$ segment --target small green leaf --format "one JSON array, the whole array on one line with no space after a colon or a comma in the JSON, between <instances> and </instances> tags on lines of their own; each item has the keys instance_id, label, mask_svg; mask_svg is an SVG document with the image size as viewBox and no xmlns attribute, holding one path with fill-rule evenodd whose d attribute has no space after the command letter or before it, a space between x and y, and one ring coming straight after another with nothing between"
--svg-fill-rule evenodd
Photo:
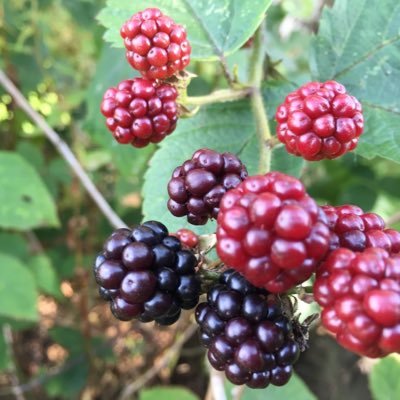
<instances>
[{"instance_id":1,"label":"small green leaf","mask_svg":"<svg viewBox=\"0 0 400 400\"><path fill-rule=\"evenodd\" d=\"M42 226L58 226L59 223L54 202L44 184L32 166L16 153L0 151L0 226L4 228L12 228L24 230L30 229Z\"/></svg>"},{"instance_id":2,"label":"small green leaf","mask_svg":"<svg viewBox=\"0 0 400 400\"><path fill-rule=\"evenodd\" d=\"M159 386L161 387L154 387L150 389L146 389L140 392L139 400L157 400L164 399L185 400L199 400L199 398L187 389L178 387L170 387L172 386L165 387Z\"/></svg>"},{"instance_id":3,"label":"small green leaf","mask_svg":"<svg viewBox=\"0 0 400 400\"><path fill-rule=\"evenodd\" d=\"M258 0L254 2L239 0L149 0L136 1L126 0L108 0L107 7L102 10L98 17L99 21L107 28L104 38L117 47L123 47L123 41L120 36L119 31L123 23L135 13L149 7L158 7L165 14L172 17L176 22L184 25L187 29L189 39L192 47L191 59L214 59L220 56L232 53L241 47L252 35L261 22L272 0Z\"/></svg>"},{"instance_id":4,"label":"small green leaf","mask_svg":"<svg viewBox=\"0 0 400 400\"><path fill-rule=\"evenodd\" d=\"M42 254L43 255L32 256L29 261L28 265L35 277L38 288L42 290L45 293L52 295L57 298L61 298L62 296L60 289L60 284L59 279L53 267L50 259L46 255Z\"/></svg>"},{"instance_id":5,"label":"small green leaf","mask_svg":"<svg viewBox=\"0 0 400 400\"><path fill-rule=\"evenodd\" d=\"M0 316L8 317L13 319L20 320L37 321L37 316L36 304L37 296L34 278L30 271L17 259L5 254L0 254Z\"/></svg>"},{"instance_id":6,"label":"small green leaf","mask_svg":"<svg viewBox=\"0 0 400 400\"><path fill-rule=\"evenodd\" d=\"M400 8L399 0L388 0L384 1L376 0L337 0L332 8L325 7L320 23L319 31L312 43L311 65L314 77L319 80L335 79L347 86L349 92L357 97L363 105L365 117L365 131L356 150L358 154L368 158L381 156L400 163L400 137L397 132L400 124L400 111L398 97L400 86Z\"/></svg>"},{"instance_id":7,"label":"small green leaf","mask_svg":"<svg viewBox=\"0 0 400 400\"><path fill-rule=\"evenodd\" d=\"M370 375L370 387L374 400L398 400L400 397L400 382L399 378L400 374L400 359L396 356L390 356L381 360L374 366Z\"/></svg>"},{"instance_id":8,"label":"small green leaf","mask_svg":"<svg viewBox=\"0 0 400 400\"><path fill-rule=\"evenodd\" d=\"M302 380L295 374L293 375L288 383L281 387L270 385L265 389L259 390L255 390L245 387L241 400L280 400L284 399L307 400L317 400L317 397L310 391Z\"/></svg>"},{"instance_id":9,"label":"small green leaf","mask_svg":"<svg viewBox=\"0 0 400 400\"><path fill-rule=\"evenodd\" d=\"M279 171L296 177L300 177L304 168L306 163L303 158L292 155L288 153L283 145L279 145L274 147L272 154L271 163L271 170Z\"/></svg>"},{"instance_id":10,"label":"small green leaf","mask_svg":"<svg viewBox=\"0 0 400 400\"><path fill-rule=\"evenodd\" d=\"M25 262L29 258L29 253L28 244L21 234L16 233L0 232L0 253L5 253L9 255L17 258L21 261Z\"/></svg>"}]
</instances>

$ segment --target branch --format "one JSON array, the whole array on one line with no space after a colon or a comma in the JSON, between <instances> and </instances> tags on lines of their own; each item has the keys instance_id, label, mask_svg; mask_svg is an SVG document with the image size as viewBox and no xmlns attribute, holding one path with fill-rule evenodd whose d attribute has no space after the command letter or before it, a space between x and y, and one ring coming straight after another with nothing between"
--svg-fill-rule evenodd
<instances>
[{"instance_id":1,"label":"branch","mask_svg":"<svg viewBox=\"0 0 400 400\"><path fill-rule=\"evenodd\" d=\"M61 138L48 124L30 105L27 100L23 95L3 71L0 70L0 83L4 88L13 98L15 102L43 132L52 143L71 168L81 182L84 188L113 227L117 228L126 227L126 225L114 211L94 184L66 143Z\"/></svg>"},{"instance_id":2,"label":"branch","mask_svg":"<svg viewBox=\"0 0 400 400\"><path fill-rule=\"evenodd\" d=\"M386 220L386 225L389 226L393 225L400 222L400 212L398 212L391 216Z\"/></svg>"},{"instance_id":3,"label":"branch","mask_svg":"<svg viewBox=\"0 0 400 400\"><path fill-rule=\"evenodd\" d=\"M270 168L272 141L271 142L272 136L270 131L268 119L261 92L261 86L264 75L264 60L265 56L264 45L264 20L259 27L254 37L254 48L250 63L251 68L250 73L250 82L253 89L251 97L251 103L252 109L256 122L256 130L260 145L259 152L260 158L258 172L261 173L269 172Z\"/></svg>"},{"instance_id":4,"label":"branch","mask_svg":"<svg viewBox=\"0 0 400 400\"><path fill-rule=\"evenodd\" d=\"M217 90L207 95L202 96L188 97L184 98L182 102L185 105L189 105L200 106L220 102L233 101L241 99L246 97L251 94L251 88L246 88L238 90L230 89L225 89Z\"/></svg>"},{"instance_id":5,"label":"branch","mask_svg":"<svg viewBox=\"0 0 400 400\"><path fill-rule=\"evenodd\" d=\"M12 387L11 390L16 400L26 400L21 389L19 381L15 364L14 355L13 344L14 344L11 327L8 323L3 326L3 334L6 345L6 350L11 361L11 364L9 368Z\"/></svg>"},{"instance_id":6,"label":"branch","mask_svg":"<svg viewBox=\"0 0 400 400\"><path fill-rule=\"evenodd\" d=\"M180 351L183 346L190 338L193 335L197 328L197 324L190 324L182 334L183 335L179 336L172 346L164 353L160 361L151 368L141 375L134 381L125 387L120 396L119 395L119 400L127 400L131 398L133 394L140 390L144 386L152 379L164 368L173 360Z\"/></svg>"},{"instance_id":7,"label":"branch","mask_svg":"<svg viewBox=\"0 0 400 400\"><path fill-rule=\"evenodd\" d=\"M227 400L227 399L224 386L224 373L216 370L211 366L210 367L210 380L209 384L210 390L212 394L213 400Z\"/></svg>"}]
</instances>

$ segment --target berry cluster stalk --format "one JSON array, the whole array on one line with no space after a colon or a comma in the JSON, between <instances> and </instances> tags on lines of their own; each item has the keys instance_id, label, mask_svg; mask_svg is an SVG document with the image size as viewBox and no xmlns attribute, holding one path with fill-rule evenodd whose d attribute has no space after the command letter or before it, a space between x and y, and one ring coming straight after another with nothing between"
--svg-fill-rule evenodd
<instances>
[{"instance_id":1,"label":"berry cluster stalk","mask_svg":"<svg viewBox=\"0 0 400 400\"><path fill-rule=\"evenodd\" d=\"M271 134L264 104L261 92L261 85L264 74L264 62L265 58L264 43L264 37L265 23L262 22L254 37L254 48L250 62L250 83L252 87L251 100L251 104L256 123L256 131L259 141L259 162L258 173L264 173L269 172L271 159Z\"/></svg>"}]
</instances>

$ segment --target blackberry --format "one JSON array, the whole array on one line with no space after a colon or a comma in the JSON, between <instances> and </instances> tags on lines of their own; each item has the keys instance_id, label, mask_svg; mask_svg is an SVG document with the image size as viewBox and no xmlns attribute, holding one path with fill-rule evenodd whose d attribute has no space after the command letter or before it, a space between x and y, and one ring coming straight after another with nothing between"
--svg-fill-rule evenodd
<instances>
[{"instance_id":1,"label":"blackberry","mask_svg":"<svg viewBox=\"0 0 400 400\"><path fill-rule=\"evenodd\" d=\"M325 262L319 267L314 285L314 297L323 309L321 316L323 326L335 335L337 341L345 348L358 354L373 358L382 357L395 352L400 352L400 256L391 256L384 250L380 248L369 248L360 253L343 248L339 248L331 253Z\"/></svg>"},{"instance_id":2,"label":"blackberry","mask_svg":"<svg viewBox=\"0 0 400 400\"><path fill-rule=\"evenodd\" d=\"M311 82L304 85L287 95L284 103L278 107L275 115L277 122L277 137L285 145L288 152L311 161L320 160L324 158L333 159L353 150L357 146L358 140L364 129L364 122L361 103L353 96L349 95L343 85L334 81L328 81L323 83L317 82Z\"/></svg>"},{"instance_id":3,"label":"blackberry","mask_svg":"<svg viewBox=\"0 0 400 400\"><path fill-rule=\"evenodd\" d=\"M178 217L187 216L187 220L192 224L197 225L202 225L206 223L209 218L217 218L221 198L227 191L235 187L247 177L247 170L240 160L234 155L230 153L221 153L208 149L200 149L195 152L190 160L188 160L174 170L172 177L168 184L168 191L170 198L168 202L168 208L173 215Z\"/></svg>"},{"instance_id":4,"label":"blackberry","mask_svg":"<svg viewBox=\"0 0 400 400\"><path fill-rule=\"evenodd\" d=\"M354 251L362 251L367 248L374 247L382 248L391 253L400 253L400 232L392 229L386 229L384 220L378 215L374 213L364 213L360 207L352 205L334 206L324 205L322 208L327 218L329 227L331 231L330 250L332 251L340 247L347 248Z\"/></svg>"},{"instance_id":5,"label":"blackberry","mask_svg":"<svg viewBox=\"0 0 400 400\"><path fill-rule=\"evenodd\" d=\"M200 293L200 283L195 273L197 259L191 251L181 248L181 243L179 239L168 235L168 229L158 221L148 221L131 229L119 229L112 233L103 245L103 252L96 257L93 268L100 295L104 299L110 302L110 308L116 318L125 321L137 318L144 322L156 321L159 325L170 325L178 320L182 309L190 309L195 307L198 302Z\"/></svg>"},{"instance_id":6,"label":"blackberry","mask_svg":"<svg viewBox=\"0 0 400 400\"><path fill-rule=\"evenodd\" d=\"M178 71L182 70L189 64L190 60L191 47L188 40L185 28L175 22L156 8L148 8L143 11L136 13L127 21L122 26L120 32L126 48L126 56L129 63L145 77L152 79L165 79L170 77Z\"/></svg>"},{"instance_id":7,"label":"blackberry","mask_svg":"<svg viewBox=\"0 0 400 400\"><path fill-rule=\"evenodd\" d=\"M306 192L302 183L296 178L277 172L273 172L263 175L250 177L233 189L228 191L221 200L221 206L217 222L217 252L223 262L241 273L254 285L265 288L272 293L281 293L309 279L320 261L324 258L329 246L330 233L326 223L326 218L323 212Z\"/></svg>"},{"instance_id":8,"label":"blackberry","mask_svg":"<svg viewBox=\"0 0 400 400\"><path fill-rule=\"evenodd\" d=\"M122 144L130 144L135 147L143 147L151 143L158 143L175 130L178 117L178 108L176 103L176 99L178 94L174 86L164 83L160 84L143 78L136 78L131 80L125 80L121 82L115 87L109 88L105 93L101 105L101 112L106 118L106 124L115 139Z\"/></svg>"},{"instance_id":9,"label":"blackberry","mask_svg":"<svg viewBox=\"0 0 400 400\"><path fill-rule=\"evenodd\" d=\"M233 383L237 385L245 384L252 388L264 388L271 384L281 386L287 383L292 375L293 365L299 357L300 353L306 346L306 338L297 334L293 326L299 323L296 319L292 321L286 315L292 312L284 309L283 304L279 297L268 293L263 289L256 288L243 278L239 273L229 269L220 276L220 283L212 288L208 293L207 301L199 304L196 309L195 314L196 320L199 325L201 342L208 349L207 356L210 363L217 370L224 371L227 378Z\"/></svg>"}]
</instances>

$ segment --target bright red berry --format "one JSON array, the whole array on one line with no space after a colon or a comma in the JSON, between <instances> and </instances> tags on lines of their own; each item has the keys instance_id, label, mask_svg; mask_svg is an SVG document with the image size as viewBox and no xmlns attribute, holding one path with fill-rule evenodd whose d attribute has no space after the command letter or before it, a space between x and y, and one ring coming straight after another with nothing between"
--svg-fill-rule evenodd
<instances>
[{"instance_id":1,"label":"bright red berry","mask_svg":"<svg viewBox=\"0 0 400 400\"><path fill-rule=\"evenodd\" d=\"M316 269L317 264L325 255L329 246L329 230L325 222L325 216L312 198L307 194L303 185L298 179L278 172L273 172L263 175L250 177L233 189L228 191L222 198L217 223L217 251L222 261L240 272L254 285L265 288L272 293L281 293L308 279Z\"/></svg>"},{"instance_id":2,"label":"bright red berry","mask_svg":"<svg viewBox=\"0 0 400 400\"><path fill-rule=\"evenodd\" d=\"M218 214L220 201L226 191L237 186L241 181L247 177L247 170L240 160L234 154L228 153L221 153L208 149L200 149L195 152L190 160L185 161L183 164L175 169L168 184L168 191L170 198L168 202L168 208L174 216L181 217L186 215L189 222L195 225L202 225L206 223L209 218L216 218Z\"/></svg>"},{"instance_id":3,"label":"bright red berry","mask_svg":"<svg viewBox=\"0 0 400 400\"><path fill-rule=\"evenodd\" d=\"M132 80L125 80L119 83L117 87L110 88L105 93L101 105L101 112L106 118L106 124L116 140L122 144L131 144L135 147L143 147L151 143L158 143L175 130L178 117L178 108L176 103L176 99L178 94L174 86L167 84L158 84L153 81L141 78L136 78Z\"/></svg>"},{"instance_id":4,"label":"bright red berry","mask_svg":"<svg viewBox=\"0 0 400 400\"><path fill-rule=\"evenodd\" d=\"M377 248L370 248L360 253L354 252L348 249L340 248L331 253L327 259L319 268L314 286L314 295L316 300L322 307L322 324L335 335L338 342L344 347L356 353L370 357L382 357L390 353L400 351L400 256L390 256L385 250Z\"/></svg>"},{"instance_id":5,"label":"bright red berry","mask_svg":"<svg viewBox=\"0 0 400 400\"><path fill-rule=\"evenodd\" d=\"M386 229L384 220L378 215L374 213L364 213L360 207L352 205L334 206L324 205L322 208L326 215L331 233L330 251L343 247L355 251L362 251L367 248L372 247L377 247L382 248L391 253L400 253L400 232L392 229Z\"/></svg>"},{"instance_id":6,"label":"bright red berry","mask_svg":"<svg viewBox=\"0 0 400 400\"><path fill-rule=\"evenodd\" d=\"M349 95L343 85L334 81L328 81L323 83L317 82L311 82L304 85L287 95L284 103L277 108L275 117L277 121L277 135L279 140L284 143L288 152L311 161L320 160L324 158L332 159L340 156L349 151L354 150L363 131L364 123L361 103L353 96Z\"/></svg>"},{"instance_id":7,"label":"bright red berry","mask_svg":"<svg viewBox=\"0 0 400 400\"><path fill-rule=\"evenodd\" d=\"M192 231L188 229L179 229L176 233L175 235L180 239L181 243L187 247L191 248L195 248L198 244L199 240L197 234Z\"/></svg>"},{"instance_id":8,"label":"bright red berry","mask_svg":"<svg viewBox=\"0 0 400 400\"><path fill-rule=\"evenodd\" d=\"M126 48L126 56L131 66L137 70L145 77L152 79L165 79L170 77L178 71L182 70L189 64L190 60L191 47L187 38L185 27L175 23L172 19L164 15L158 8L149 8L141 12L135 14L121 27L120 34L124 40L124 44Z\"/></svg>"}]
</instances>

